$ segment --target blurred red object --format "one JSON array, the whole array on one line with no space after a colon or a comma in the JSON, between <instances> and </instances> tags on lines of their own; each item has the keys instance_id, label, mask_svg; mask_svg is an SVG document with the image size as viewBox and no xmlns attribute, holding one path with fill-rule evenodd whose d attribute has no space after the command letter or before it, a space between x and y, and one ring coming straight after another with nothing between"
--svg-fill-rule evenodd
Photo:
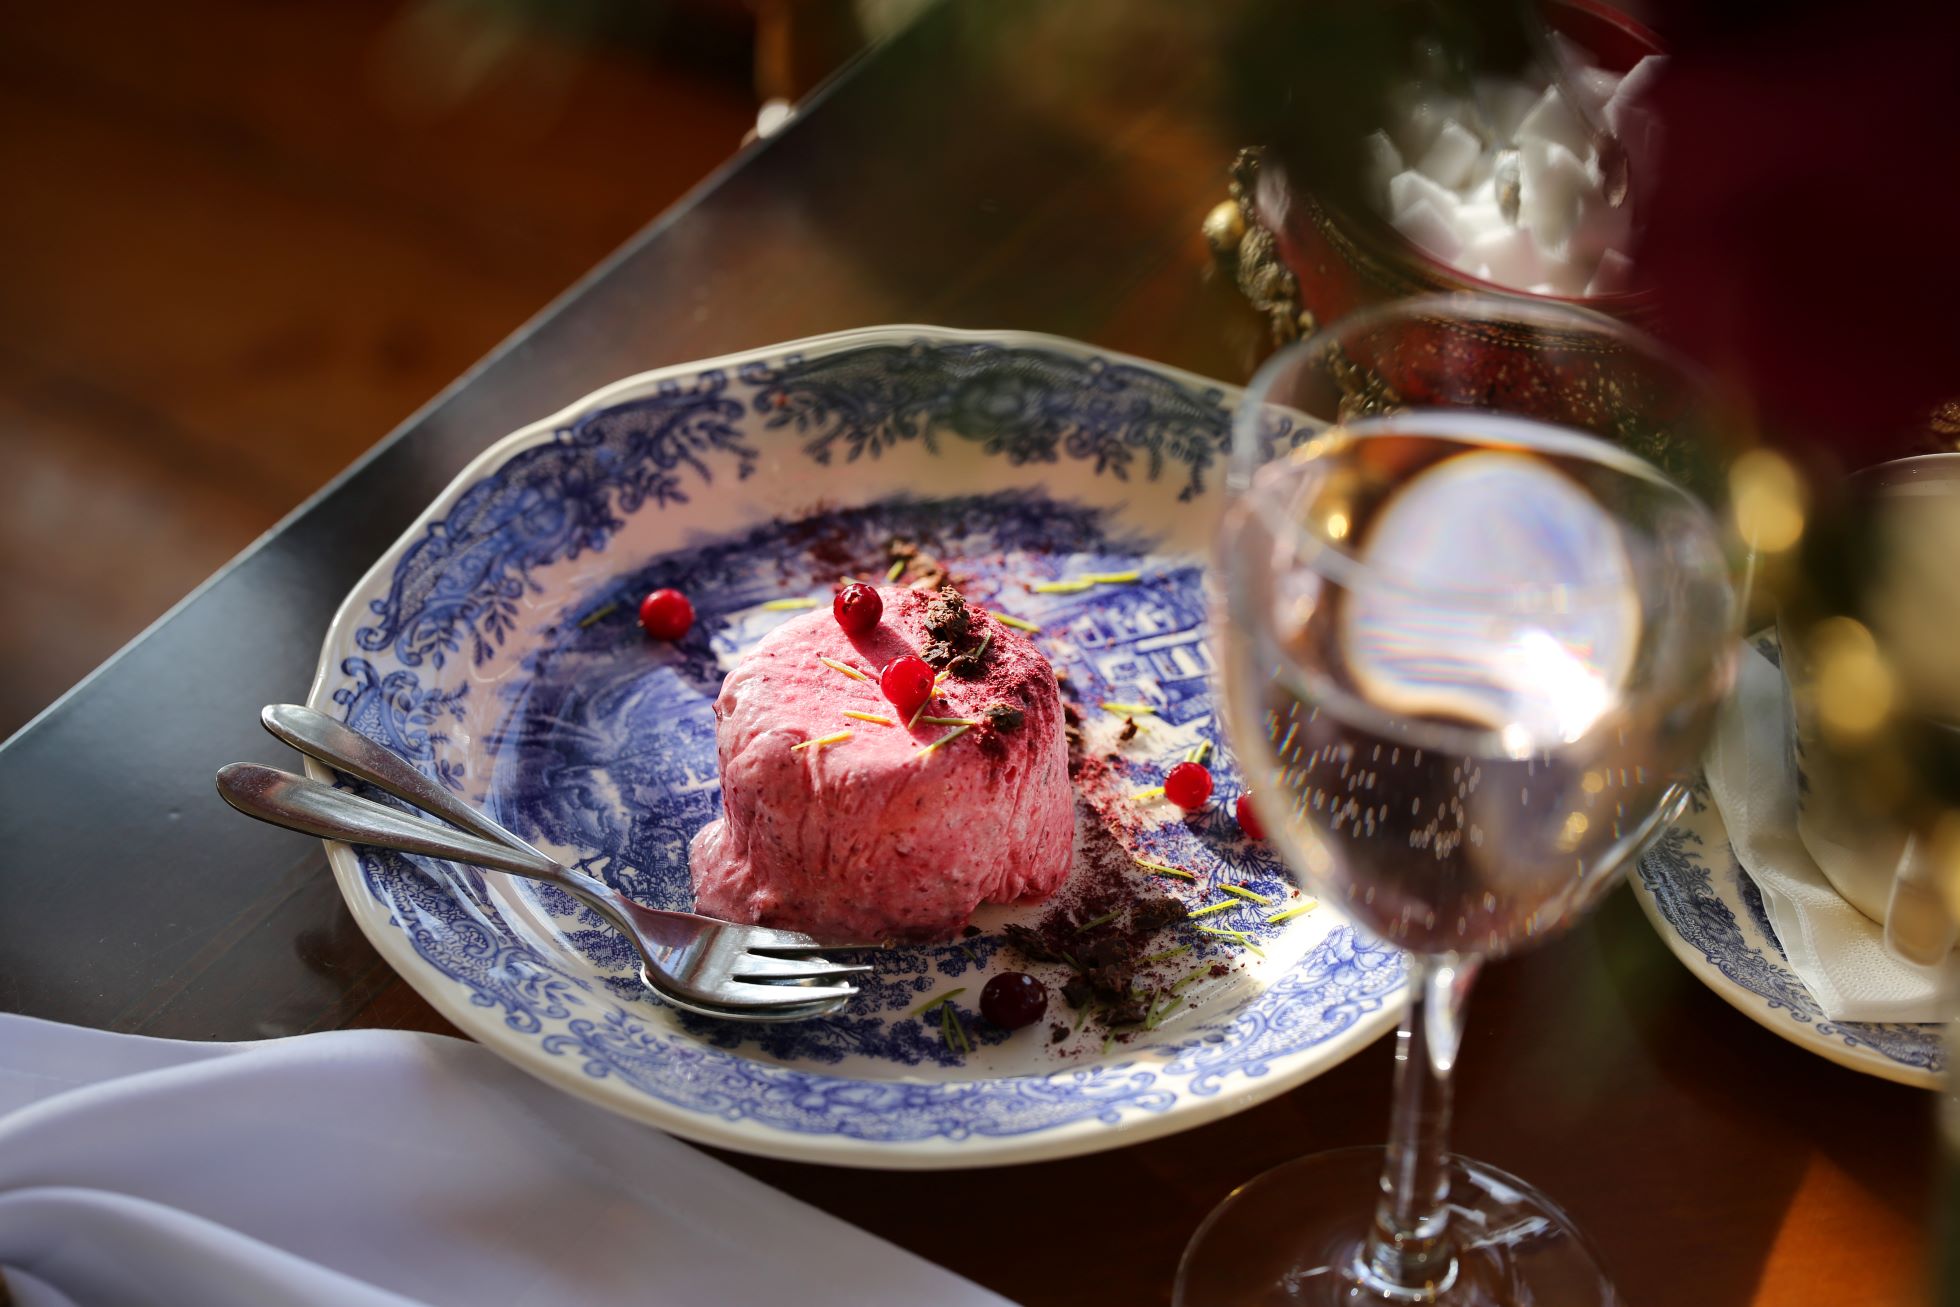
<instances>
[{"instance_id":1,"label":"blurred red object","mask_svg":"<svg viewBox=\"0 0 1960 1307\"><path fill-rule=\"evenodd\" d=\"M1771 439L1828 448L1845 467L1861 466L1929 447L1928 417L1936 406L1960 393L1960 6L1911 4L1707 6L1698 0L1668 0L1654 17L1675 56L1654 101L1666 125L1664 183L1653 195L1639 260L1658 296L1659 330L1685 352L1747 391Z\"/></svg>"}]
</instances>

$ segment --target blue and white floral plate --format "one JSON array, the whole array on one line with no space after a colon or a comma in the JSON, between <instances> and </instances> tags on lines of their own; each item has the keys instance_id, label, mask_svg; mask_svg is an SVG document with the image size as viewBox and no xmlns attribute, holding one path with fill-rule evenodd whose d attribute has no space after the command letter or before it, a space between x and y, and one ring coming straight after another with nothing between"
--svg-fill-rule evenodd
<instances>
[{"instance_id":1,"label":"blue and white floral plate","mask_svg":"<svg viewBox=\"0 0 1960 1307\"><path fill-rule=\"evenodd\" d=\"M1118 748L1117 719L1091 713L1089 747L1115 753L1135 852L1297 903L1274 856L1242 839L1226 808L1241 786L1214 717L1200 560L1216 519L1232 391L1213 382L1055 338L896 326L829 336L626 379L499 443L474 462L352 592L332 625L309 702L393 747L542 847L654 906L689 907L688 841L719 810L712 699L739 653L802 604L826 603L840 571L873 567L892 537L917 538L953 564L979 600L1030 622L1079 703L1146 701L1158 709L1142 736ZM976 939L882 955L864 997L836 1018L787 1026L735 1025L679 1014L643 992L624 943L577 903L550 888L402 855L330 844L332 869L358 923L386 959L450 1021L528 1071L612 1109L702 1142L785 1158L893 1168L942 1168L1061 1157L1165 1134L1239 1111L1330 1068L1393 1026L1405 995L1404 960L1321 907L1272 925L1277 909L1249 902L1224 914L1258 951L1181 926L1199 960L1226 963L1184 993L1188 1004L1125 1044L1073 1034L1053 1045L1049 1022L1009 1036L979 1020L973 1003L986 976L1008 967L997 929L1014 913L989 909ZM1194 822L1127 798L1201 740L1213 740L1218 803ZM698 616L692 633L672 646L645 640L634 621L638 596L669 584L690 594ZM1139 581L1065 593L1031 592L1030 581L1136 570ZM918 1007L949 991L967 1046Z\"/></svg>"},{"instance_id":2,"label":"blue and white floral plate","mask_svg":"<svg viewBox=\"0 0 1960 1307\"><path fill-rule=\"evenodd\" d=\"M1793 973L1771 927L1759 890L1735 857L1716 805L1698 792L1685 815L1642 858L1632 882L1636 898L1671 951L1701 981L1739 1011L1776 1034L1841 1065L1899 1083L1940 1089L1945 1064L1944 1027L1933 1025L1834 1022L1825 1017L1803 982Z\"/></svg>"}]
</instances>

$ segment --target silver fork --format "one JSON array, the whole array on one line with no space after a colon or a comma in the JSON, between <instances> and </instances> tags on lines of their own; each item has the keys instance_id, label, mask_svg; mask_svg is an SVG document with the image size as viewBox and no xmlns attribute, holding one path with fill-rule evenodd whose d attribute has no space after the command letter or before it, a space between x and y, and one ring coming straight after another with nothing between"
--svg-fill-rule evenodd
<instances>
[{"instance_id":1,"label":"silver fork","mask_svg":"<svg viewBox=\"0 0 1960 1307\"><path fill-rule=\"evenodd\" d=\"M216 783L221 796L236 809L260 820L320 837L468 863L555 885L589 904L633 942L642 959L642 980L674 1005L706 1015L747 1020L796 1020L834 1010L859 992L852 985L777 984L832 979L872 971L870 966L833 964L815 955L822 947L805 935L762 927L737 925L694 914L645 908L598 881L533 851L514 848L441 826L322 782L258 764L237 762L219 770Z\"/></svg>"},{"instance_id":2,"label":"silver fork","mask_svg":"<svg viewBox=\"0 0 1960 1307\"><path fill-rule=\"evenodd\" d=\"M234 764L218 772L218 791L234 807L261 820L327 838L452 859L553 884L583 900L626 934L642 957L642 980L674 1005L706 1015L745 1020L800 1020L837 1010L858 993L852 985L809 983L870 972L871 966L834 964L820 956L826 952L861 952L878 946L825 946L800 933L729 923L700 915L644 908L596 879L555 862L406 763L398 755L324 715L296 705L274 705L263 711L261 720L273 734L340 771L366 781L469 832L454 831L313 780L253 764Z\"/></svg>"}]
</instances>

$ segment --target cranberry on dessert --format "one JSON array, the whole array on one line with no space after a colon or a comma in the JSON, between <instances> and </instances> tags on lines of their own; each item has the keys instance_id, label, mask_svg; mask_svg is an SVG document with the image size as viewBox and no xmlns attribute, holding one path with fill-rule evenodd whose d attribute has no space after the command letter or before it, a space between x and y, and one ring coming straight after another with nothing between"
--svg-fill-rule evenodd
<instances>
[{"instance_id":1,"label":"cranberry on dessert","mask_svg":"<svg viewBox=\"0 0 1960 1307\"><path fill-rule=\"evenodd\" d=\"M883 611L883 603L875 588L862 582L854 582L845 586L833 599L833 614L837 622L846 632L856 635L866 634L877 626Z\"/></svg>"},{"instance_id":2,"label":"cranberry on dessert","mask_svg":"<svg viewBox=\"0 0 1960 1307\"><path fill-rule=\"evenodd\" d=\"M683 637L690 628L694 619L694 612L690 601L680 592L669 587L649 593L643 600L639 610L639 620L648 635L660 640L675 641Z\"/></svg>"},{"instance_id":3,"label":"cranberry on dessert","mask_svg":"<svg viewBox=\"0 0 1960 1307\"><path fill-rule=\"evenodd\" d=\"M1238 797L1235 807L1236 818L1246 838L1256 841L1265 840L1265 832L1252 803L1252 794L1248 791Z\"/></svg>"},{"instance_id":4,"label":"cranberry on dessert","mask_svg":"<svg viewBox=\"0 0 1960 1307\"><path fill-rule=\"evenodd\" d=\"M1206 768L1197 762L1179 762L1166 775L1164 782L1165 797L1172 803L1188 811L1203 807L1212 792L1212 777Z\"/></svg>"},{"instance_id":5,"label":"cranberry on dessert","mask_svg":"<svg viewBox=\"0 0 1960 1307\"><path fill-rule=\"evenodd\" d=\"M1023 1028L1041 1019L1048 1007L1048 992L1044 982L1024 972L1004 972L991 978L983 988L979 1004L983 1017L996 1026L1010 1030Z\"/></svg>"},{"instance_id":6,"label":"cranberry on dessert","mask_svg":"<svg viewBox=\"0 0 1960 1307\"><path fill-rule=\"evenodd\" d=\"M912 655L902 655L886 665L881 674L880 687L884 695L898 711L901 717L908 720L931 696L935 679L935 672L924 660Z\"/></svg>"}]
</instances>

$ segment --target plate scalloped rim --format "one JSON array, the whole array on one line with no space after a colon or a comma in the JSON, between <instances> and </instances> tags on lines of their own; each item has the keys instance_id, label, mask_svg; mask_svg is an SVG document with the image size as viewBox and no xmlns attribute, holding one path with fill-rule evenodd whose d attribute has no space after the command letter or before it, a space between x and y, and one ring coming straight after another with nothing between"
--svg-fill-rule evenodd
<instances>
[{"instance_id":1,"label":"plate scalloped rim","mask_svg":"<svg viewBox=\"0 0 1960 1307\"><path fill-rule=\"evenodd\" d=\"M611 1078L587 1076L564 1058L536 1056L526 1037L485 1016L463 987L432 969L390 919L388 908L369 895L354 851L342 842L326 841L331 870L357 924L386 962L447 1020L525 1071L591 1102L699 1143L788 1160L889 1169L945 1169L1057 1159L1153 1139L1215 1121L1285 1093L1341 1062L1395 1028L1407 995L1406 981L1384 994L1378 1006L1321 1043L1271 1059L1261 1075L1203 1095L1178 1090L1177 1102L1167 1110L1125 1114L1117 1124L1090 1118L1027 1135L871 1143L840 1136L792 1133L742 1119L730 1120L665 1104ZM1029 347L1148 370L1191 387L1215 389L1235 400L1238 388L1187 371L1057 336L1017 331L971 330L896 323L820 335L643 372L606 385L492 444L469 462L362 577L343 600L329 626L306 702L330 714L335 658L353 624L363 618L363 601L427 527L455 503L465 489L518 451L547 440L579 414L653 391L664 383L716 369L733 374L743 366L795 354L813 356L865 345L907 344L921 340ZM330 769L308 757L305 771L317 779L332 781Z\"/></svg>"}]
</instances>

